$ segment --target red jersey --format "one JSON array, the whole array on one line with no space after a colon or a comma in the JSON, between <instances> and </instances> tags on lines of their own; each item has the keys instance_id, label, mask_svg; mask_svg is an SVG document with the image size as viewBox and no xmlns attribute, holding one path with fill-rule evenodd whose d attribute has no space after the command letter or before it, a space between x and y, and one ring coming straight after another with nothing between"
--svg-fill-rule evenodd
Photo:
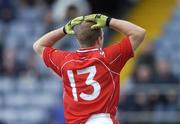
<instances>
[{"instance_id":1,"label":"red jersey","mask_svg":"<svg viewBox=\"0 0 180 124\"><path fill-rule=\"evenodd\" d=\"M65 118L68 124L84 124L87 120L92 114L105 113L110 113L111 117L115 124L118 122L114 120L117 109L119 99L120 89L120 78L119 74L125 64L127 60L133 57L133 51L129 40L126 36L121 42L110 46L100 51L98 48L93 47L85 49L80 49L75 52L71 52L63 51L52 48L45 48L43 55L44 60L45 64L60 76L63 80L63 94L64 104Z\"/></svg>"}]
</instances>

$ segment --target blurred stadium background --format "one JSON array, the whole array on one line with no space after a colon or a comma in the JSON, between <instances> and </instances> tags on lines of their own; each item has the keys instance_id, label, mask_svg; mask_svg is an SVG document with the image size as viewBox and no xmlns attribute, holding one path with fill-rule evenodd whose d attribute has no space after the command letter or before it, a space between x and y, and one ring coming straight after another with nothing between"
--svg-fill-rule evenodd
<instances>
[{"instance_id":1,"label":"blurred stadium background","mask_svg":"<svg viewBox=\"0 0 180 124\"><path fill-rule=\"evenodd\" d=\"M64 25L69 20L79 15L85 15L91 13L100 13L121 19L127 20L137 24L143 27L147 30L147 36L144 42L136 53L136 57L128 63L122 72L121 91L121 98L117 116L122 124L180 124L180 91L179 93L180 75L180 0L92 0L0 0L0 124L64 124L63 108L61 96L62 94L62 82L46 68L42 61L35 54L32 49L32 45L40 36L49 31ZM73 51L78 48L74 37L66 36L61 43L57 43L57 48ZM111 30L105 29L105 45L112 44L123 36Z\"/></svg>"}]
</instances>

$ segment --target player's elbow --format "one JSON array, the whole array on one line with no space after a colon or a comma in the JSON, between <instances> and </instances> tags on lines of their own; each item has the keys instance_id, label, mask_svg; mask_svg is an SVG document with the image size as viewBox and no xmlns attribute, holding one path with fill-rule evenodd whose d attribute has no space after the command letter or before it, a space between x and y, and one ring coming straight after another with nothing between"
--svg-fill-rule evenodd
<instances>
[{"instance_id":1,"label":"player's elbow","mask_svg":"<svg viewBox=\"0 0 180 124\"><path fill-rule=\"evenodd\" d=\"M38 50L38 43L36 41L33 45L33 48L36 53Z\"/></svg>"},{"instance_id":2,"label":"player's elbow","mask_svg":"<svg viewBox=\"0 0 180 124\"><path fill-rule=\"evenodd\" d=\"M40 43L36 42L33 44L33 48L35 52L41 56L42 55L43 47L38 44Z\"/></svg>"},{"instance_id":3,"label":"player's elbow","mask_svg":"<svg viewBox=\"0 0 180 124\"><path fill-rule=\"evenodd\" d=\"M137 43L138 44L140 44L144 39L146 35L146 30L142 28L140 28L134 32L134 36L133 36L135 40Z\"/></svg>"},{"instance_id":4,"label":"player's elbow","mask_svg":"<svg viewBox=\"0 0 180 124\"><path fill-rule=\"evenodd\" d=\"M139 29L133 32L131 36L130 34L130 40L133 48L135 51L137 47L141 44L144 39L146 34L146 30L142 28L139 28Z\"/></svg>"},{"instance_id":5,"label":"player's elbow","mask_svg":"<svg viewBox=\"0 0 180 124\"><path fill-rule=\"evenodd\" d=\"M146 31L143 27L140 32L140 34L143 41L146 35Z\"/></svg>"},{"instance_id":6,"label":"player's elbow","mask_svg":"<svg viewBox=\"0 0 180 124\"><path fill-rule=\"evenodd\" d=\"M146 30L143 28L139 28L137 32L136 31L136 35L137 39L140 39L138 40L142 42L144 39L146 34Z\"/></svg>"}]
</instances>

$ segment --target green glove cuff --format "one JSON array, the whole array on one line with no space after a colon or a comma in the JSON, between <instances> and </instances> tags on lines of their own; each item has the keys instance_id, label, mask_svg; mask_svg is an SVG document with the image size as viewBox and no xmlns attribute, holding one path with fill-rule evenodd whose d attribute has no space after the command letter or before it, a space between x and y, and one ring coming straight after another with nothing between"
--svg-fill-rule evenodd
<instances>
[{"instance_id":1,"label":"green glove cuff","mask_svg":"<svg viewBox=\"0 0 180 124\"><path fill-rule=\"evenodd\" d=\"M97 18L101 18L106 21L106 24L104 25L109 26L110 22L112 18L101 14L98 14L94 17Z\"/></svg>"},{"instance_id":2,"label":"green glove cuff","mask_svg":"<svg viewBox=\"0 0 180 124\"><path fill-rule=\"evenodd\" d=\"M65 29L65 27L64 25L63 30L64 34L68 34L67 33Z\"/></svg>"}]
</instances>

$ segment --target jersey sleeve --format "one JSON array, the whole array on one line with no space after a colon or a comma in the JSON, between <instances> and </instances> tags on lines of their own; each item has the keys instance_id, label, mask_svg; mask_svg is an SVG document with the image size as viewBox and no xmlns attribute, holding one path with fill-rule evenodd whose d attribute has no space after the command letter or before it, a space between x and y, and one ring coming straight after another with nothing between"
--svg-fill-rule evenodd
<instances>
[{"instance_id":1,"label":"jersey sleeve","mask_svg":"<svg viewBox=\"0 0 180 124\"><path fill-rule=\"evenodd\" d=\"M61 77L62 76L61 73L60 69L62 65L63 62L62 62L65 57L65 56L67 53L63 51L55 49L55 48L46 47L43 52L43 58L44 62L46 65L46 66L50 68Z\"/></svg>"},{"instance_id":2,"label":"jersey sleeve","mask_svg":"<svg viewBox=\"0 0 180 124\"><path fill-rule=\"evenodd\" d=\"M112 69L118 73L122 70L123 67L130 58L134 56L134 52L129 39L130 38L126 37L121 40L123 41L120 41L120 42L110 46L104 49L105 54L107 59L107 61Z\"/></svg>"}]
</instances>

